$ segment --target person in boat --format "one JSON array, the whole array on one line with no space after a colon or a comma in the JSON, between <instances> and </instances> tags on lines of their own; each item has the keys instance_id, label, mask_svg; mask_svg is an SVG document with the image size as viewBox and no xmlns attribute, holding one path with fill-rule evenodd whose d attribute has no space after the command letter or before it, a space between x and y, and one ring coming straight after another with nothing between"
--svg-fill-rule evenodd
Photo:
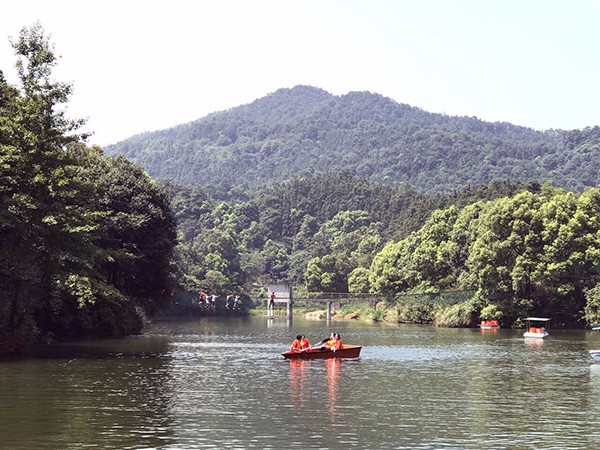
<instances>
[{"instance_id":1,"label":"person in boat","mask_svg":"<svg viewBox=\"0 0 600 450\"><path fill-rule=\"evenodd\" d=\"M333 331L328 339L326 340L324 346L325 348L329 349L334 345L335 341L335 334Z\"/></svg>"},{"instance_id":2,"label":"person in boat","mask_svg":"<svg viewBox=\"0 0 600 450\"><path fill-rule=\"evenodd\" d=\"M329 340L326 342L325 347L333 351L339 350L343 345L340 335L336 333L332 333Z\"/></svg>"},{"instance_id":3,"label":"person in boat","mask_svg":"<svg viewBox=\"0 0 600 450\"><path fill-rule=\"evenodd\" d=\"M308 349L310 347L310 343L308 339L307 339L305 335L303 335L301 336L300 345L300 351Z\"/></svg>"},{"instance_id":4,"label":"person in boat","mask_svg":"<svg viewBox=\"0 0 600 450\"><path fill-rule=\"evenodd\" d=\"M290 347L290 352L293 353L298 353L302 351L302 340L303 336L299 334L298 334L295 339L292 343Z\"/></svg>"},{"instance_id":5,"label":"person in boat","mask_svg":"<svg viewBox=\"0 0 600 450\"><path fill-rule=\"evenodd\" d=\"M334 343L332 350L335 351L341 349L343 346L341 335L338 333L335 334Z\"/></svg>"}]
</instances>

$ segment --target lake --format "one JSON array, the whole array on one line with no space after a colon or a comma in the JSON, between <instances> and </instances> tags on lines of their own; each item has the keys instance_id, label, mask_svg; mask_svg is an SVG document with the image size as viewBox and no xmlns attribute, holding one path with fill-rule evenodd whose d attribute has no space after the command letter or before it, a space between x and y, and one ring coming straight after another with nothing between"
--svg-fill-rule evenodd
<instances>
[{"instance_id":1,"label":"lake","mask_svg":"<svg viewBox=\"0 0 600 450\"><path fill-rule=\"evenodd\" d=\"M158 321L148 326L143 335L119 340L97 340L45 346L32 358L0 362L0 447L10 449L201 449L208 448L231 449L308 449L431 449L532 448L580 449L600 447L600 366L591 359L587 350L600 348L600 332L551 330L546 340L524 340L521 330L442 329L428 326L335 322L275 319L251 318ZM358 360L287 361L281 355L298 333L306 334L313 344L327 337L333 330L340 333L345 343L365 346Z\"/></svg>"}]
</instances>

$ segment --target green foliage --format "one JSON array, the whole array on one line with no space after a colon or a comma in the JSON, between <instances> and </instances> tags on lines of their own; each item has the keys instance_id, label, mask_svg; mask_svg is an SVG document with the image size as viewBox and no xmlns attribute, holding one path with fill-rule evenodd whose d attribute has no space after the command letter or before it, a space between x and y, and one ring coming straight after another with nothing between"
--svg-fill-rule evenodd
<instances>
[{"instance_id":1,"label":"green foliage","mask_svg":"<svg viewBox=\"0 0 600 450\"><path fill-rule=\"evenodd\" d=\"M495 320L501 319L503 315L501 309L495 304L491 303L484 306L481 310L479 315L481 319L488 320L497 319Z\"/></svg>"},{"instance_id":2,"label":"green foliage","mask_svg":"<svg viewBox=\"0 0 600 450\"><path fill-rule=\"evenodd\" d=\"M596 285L593 287L585 290L586 305L584 311L584 317L587 323L591 326L598 326L600 323L600 285Z\"/></svg>"},{"instance_id":3,"label":"green foliage","mask_svg":"<svg viewBox=\"0 0 600 450\"><path fill-rule=\"evenodd\" d=\"M388 244L373 260L370 270L370 282L374 291L389 294L400 292L421 292L452 289L477 290L478 307L483 318L503 318L509 324L523 314L540 311L555 317L557 322L572 326L578 325L585 301L583 291L594 283L594 269L599 261L600 223L597 219L600 213L599 191L591 188L579 196L546 186L537 194L525 191L512 196L485 202L477 202L460 210L454 207L434 212L421 229L398 242ZM444 319L444 323L454 321Z\"/></svg>"},{"instance_id":4,"label":"green foliage","mask_svg":"<svg viewBox=\"0 0 600 450\"><path fill-rule=\"evenodd\" d=\"M600 127L569 131L551 130L542 132L505 123L488 123L473 117L455 117L430 113L369 92L353 92L340 96L334 96L320 89L304 86L297 86L290 89L281 89L250 104L209 115L196 121L165 130L135 136L107 148L109 154L122 154L142 165L155 177L171 179L179 183L209 187L217 194L229 189L246 192L267 185L275 185L295 178L338 173L346 168L364 180L389 185L408 183L425 192L451 192L467 186L487 185L495 180L516 180L533 184L552 179L557 186L578 191L600 184L600 175L596 169L600 163ZM353 193L358 197L363 194L359 188Z\"/></svg>"},{"instance_id":5,"label":"green foliage","mask_svg":"<svg viewBox=\"0 0 600 450\"><path fill-rule=\"evenodd\" d=\"M443 305L439 304L435 305L433 315L433 322L436 326L451 327L464 327L471 326L474 320L476 311L472 302L468 300L467 302L463 302L452 305Z\"/></svg>"},{"instance_id":6,"label":"green foliage","mask_svg":"<svg viewBox=\"0 0 600 450\"><path fill-rule=\"evenodd\" d=\"M170 258L175 236L175 223L170 213L168 196L140 168L122 157L114 159L104 158L98 148L86 148L81 141L85 136L73 134L84 121L67 119L63 105L71 92L71 85L52 81L51 74L56 58L48 39L41 27L37 24L30 28L24 28L14 43L20 87L9 86L0 72L0 342L12 342L15 349L36 338L75 336L85 334L108 335L139 331L141 324L139 307L150 313L160 309L168 299L172 284Z\"/></svg>"},{"instance_id":7,"label":"green foliage","mask_svg":"<svg viewBox=\"0 0 600 450\"><path fill-rule=\"evenodd\" d=\"M217 200L197 187L168 185L181 239L176 256L176 262L182 287L191 293L202 289L207 270L217 270L230 280L232 289L250 292L254 283L263 284L269 281L289 279L297 286L305 286L308 263L313 258L331 255L340 260L348 260L341 273L328 272L333 276L342 280L333 284L346 286L348 273L356 267L369 267L374 253L383 246L386 237L404 232L405 227L416 227L425 220L428 209L456 201L461 196L438 196L434 199L404 187L395 189L374 185L345 172L332 176L324 176L284 183L277 189L259 190L246 200L231 199L227 202ZM369 209L345 209L349 207Z\"/></svg>"},{"instance_id":8,"label":"green foliage","mask_svg":"<svg viewBox=\"0 0 600 450\"><path fill-rule=\"evenodd\" d=\"M349 292L354 293L369 293L371 288L370 289L369 276L369 270L365 268L361 267L357 267L352 271L348 277L348 288Z\"/></svg>"},{"instance_id":9,"label":"green foliage","mask_svg":"<svg viewBox=\"0 0 600 450\"><path fill-rule=\"evenodd\" d=\"M428 324L433 322L434 318L434 308L433 304L417 303L410 303L408 304L399 304L395 307L396 313L396 320L401 323L407 323Z\"/></svg>"}]
</instances>

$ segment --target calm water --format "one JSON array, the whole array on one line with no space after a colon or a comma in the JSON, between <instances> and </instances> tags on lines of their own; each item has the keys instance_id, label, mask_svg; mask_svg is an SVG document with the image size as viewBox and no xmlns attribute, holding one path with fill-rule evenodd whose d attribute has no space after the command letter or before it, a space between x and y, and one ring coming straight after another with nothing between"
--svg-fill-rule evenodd
<instances>
[{"instance_id":1,"label":"calm water","mask_svg":"<svg viewBox=\"0 0 600 450\"><path fill-rule=\"evenodd\" d=\"M0 363L0 447L8 449L53 449L98 448L106 449L299 448L379 449L386 448L434 449L527 448L598 448L600 444L600 364L595 364L586 351L600 347L600 332L552 331L545 341L524 341L519 330L462 330L400 325L396 326L360 323L312 322L296 319L289 327L285 320L250 319L203 320L154 323L142 336L123 340L93 341L46 347L38 358ZM299 331L316 343L333 331L340 332L345 342L365 345L359 360L286 361L280 355Z\"/></svg>"}]
</instances>

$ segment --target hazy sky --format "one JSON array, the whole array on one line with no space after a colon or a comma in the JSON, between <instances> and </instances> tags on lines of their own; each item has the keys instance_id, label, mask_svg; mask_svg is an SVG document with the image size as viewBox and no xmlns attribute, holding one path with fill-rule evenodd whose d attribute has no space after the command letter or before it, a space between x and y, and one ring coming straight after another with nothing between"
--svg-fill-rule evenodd
<instances>
[{"instance_id":1,"label":"hazy sky","mask_svg":"<svg viewBox=\"0 0 600 450\"><path fill-rule=\"evenodd\" d=\"M16 84L15 57L8 36L17 37L21 28L39 21L54 43L56 53L61 56L54 78L75 85L68 112L72 118L89 117L86 129L95 133L89 142L106 146L137 133L162 129L201 118L209 113L249 103L275 90L300 84L316 86L337 95L353 91L371 91L431 112L473 116L489 121L505 121L537 129L573 129L600 124L600 0L184 0L144 1L122 0L19 0L4 4L0 16L0 67L9 81Z\"/></svg>"}]
</instances>

